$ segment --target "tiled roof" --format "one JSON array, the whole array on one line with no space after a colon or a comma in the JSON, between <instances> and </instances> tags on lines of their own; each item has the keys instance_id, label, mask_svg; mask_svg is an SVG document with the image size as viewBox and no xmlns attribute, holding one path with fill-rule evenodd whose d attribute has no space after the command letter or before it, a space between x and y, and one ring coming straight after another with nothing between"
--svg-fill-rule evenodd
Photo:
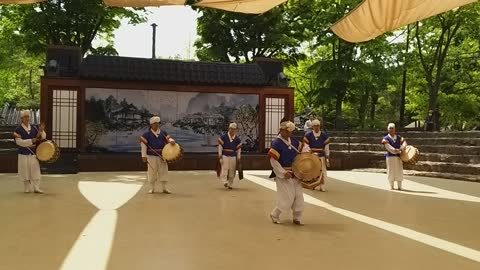
<instances>
[{"instance_id":1,"label":"tiled roof","mask_svg":"<svg viewBox=\"0 0 480 270\"><path fill-rule=\"evenodd\" d=\"M85 79L106 80L152 81L166 83L214 85L233 85L256 86L262 86L266 85L266 81L265 76L261 68L256 64L238 64L214 62L192 62L172 60L154 59L124 57L114 56L90 56L85 57L80 68L80 77Z\"/></svg>"}]
</instances>

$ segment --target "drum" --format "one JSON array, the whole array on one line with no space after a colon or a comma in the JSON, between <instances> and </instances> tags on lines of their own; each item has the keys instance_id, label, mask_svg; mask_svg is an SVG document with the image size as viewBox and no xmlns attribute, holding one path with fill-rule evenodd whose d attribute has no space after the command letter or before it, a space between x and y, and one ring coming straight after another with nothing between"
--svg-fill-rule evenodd
<instances>
[{"instance_id":1,"label":"drum","mask_svg":"<svg viewBox=\"0 0 480 270\"><path fill-rule=\"evenodd\" d=\"M242 180L244 177L243 173L243 169L241 160L237 160L236 167L238 172L239 178L239 180Z\"/></svg>"},{"instance_id":2,"label":"drum","mask_svg":"<svg viewBox=\"0 0 480 270\"><path fill-rule=\"evenodd\" d=\"M183 149L178 145L180 144L175 143L174 145L170 144L168 144L163 147L162 154L163 159L169 164L172 164L177 162L181 160L183 156Z\"/></svg>"},{"instance_id":3,"label":"drum","mask_svg":"<svg viewBox=\"0 0 480 270\"><path fill-rule=\"evenodd\" d=\"M51 163L56 162L60 155L60 150L58 146L54 141L46 140L39 143L39 144L36 148L36 155L39 161L45 162L47 163Z\"/></svg>"},{"instance_id":4,"label":"drum","mask_svg":"<svg viewBox=\"0 0 480 270\"><path fill-rule=\"evenodd\" d=\"M416 164L420 157L420 154L418 149L417 148L410 145L409 145L407 146L406 146L405 150L401 152L400 157L401 160L405 163L411 164L412 165Z\"/></svg>"},{"instance_id":5,"label":"drum","mask_svg":"<svg viewBox=\"0 0 480 270\"><path fill-rule=\"evenodd\" d=\"M310 188L319 184L320 184L320 177L322 173L322 162L317 155L310 153L299 153L295 158L292 165L292 170L294 175L301 181L303 185Z\"/></svg>"}]
</instances>

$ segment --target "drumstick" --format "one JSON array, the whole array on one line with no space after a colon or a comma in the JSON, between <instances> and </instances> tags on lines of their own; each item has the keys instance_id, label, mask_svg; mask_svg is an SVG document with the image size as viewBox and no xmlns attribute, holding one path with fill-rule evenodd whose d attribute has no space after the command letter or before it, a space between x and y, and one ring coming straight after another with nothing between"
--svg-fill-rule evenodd
<instances>
[{"instance_id":1,"label":"drumstick","mask_svg":"<svg viewBox=\"0 0 480 270\"><path fill-rule=\"evenodd\" d=\"M148 159L146 162L149 167L153 170L155 170L153 168L148 161Z\"/></svg>"}]
</instances>

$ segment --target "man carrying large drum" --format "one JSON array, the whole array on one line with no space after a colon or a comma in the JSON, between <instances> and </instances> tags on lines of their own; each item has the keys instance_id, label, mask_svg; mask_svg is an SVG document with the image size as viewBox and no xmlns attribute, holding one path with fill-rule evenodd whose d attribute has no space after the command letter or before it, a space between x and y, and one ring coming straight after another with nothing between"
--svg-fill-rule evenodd
<instances>
[{"instance_id":1,"label":"man carrying large drum","mask_svg":"<svg viewBox=\"0 0 480 270\"><path fill-rule=\"evenodd\" d=\"M140 137L141 153L143 162L148 163L148 181L151 187L148 193L153 194L155 191L155 185L158 179L162 185L163 192L168 194L172 193L167 188L167 184L168 164L162 156L162 151L167 144L176 145L176 142L164 130L160 130L160 117L155 116L150 118L150 129Z\"/></svg>"},{"instance_id":2,"label":"man carrying large drum","mask_svg":"<svg viewBox=\"0 0 480 270\"><path fill-rule=\"evenodd\" d=\"M318 181L306 187L314 190L317 186L320 186L320 191L325 192L325 182L327 175L327 166L329 166L329 147L330 139L326 133L321 130L321 125L320 120L316 119L312 121L312 126L313 130L306 134L303 139L303 143L302 152L308 152L312 153L317 156L321 161L321 175Z\"/></svg>"},{"instance_id":3,"label":"man carrying large drum","mask_svg":"<svg viewBox=\"0 0 480 270\"><path fill-rule=\"evenodd\" d=\"M387 177L390 184L391 189L394 190L394 182L398 182L397 183L398 190L402 190L403 172L403 164L402 160L400 156L407 146L407 143L405 139L399 135L396 134L395 127L395 123L389 123L387 128L389 133L383 138L381 143L385 146L387 152L385 153L387 170Z\"/></svg>"},{"instance_id":4,"label":"man carrying large drum","mask_svg":"<svg viewBox=\"0 0 480 270\"><path fill-rule=\"evenodd\" d=\"M271 147L268 153L275 177L277 196L277 204L269 216L274 224L280 224L280 214L289 210L290 208L293 212L293 223L297 225L303 225L301 219L304 206L304 201L302 184L293 173L292 166L294 160L298 153L301 143L292 136L295 126L293 122L284 120L280 123L280 133L277 138L272 141Z\"/></svg>"},{"instance_id":5,"label":"man carrying large drum","mask_svg":"<svg viewBox=\"0 0 480 270\"><path fill-rule=\"evenodd\" d=\"M18 173L20 178L24 183L24 192L27 193L31 192L33 187L33 192L38 193L44 193L40 188L41 175L39 162L36 156L35 149L36 151L36 144L38 141L46 139L46 134L44 130L45 126L43 123L37 126L30 124L30 112L25 110L20 112L20 116L21 122L20 126L16 128L13 134L15 142L18 146Z\"/></svg>"}]
</instances>

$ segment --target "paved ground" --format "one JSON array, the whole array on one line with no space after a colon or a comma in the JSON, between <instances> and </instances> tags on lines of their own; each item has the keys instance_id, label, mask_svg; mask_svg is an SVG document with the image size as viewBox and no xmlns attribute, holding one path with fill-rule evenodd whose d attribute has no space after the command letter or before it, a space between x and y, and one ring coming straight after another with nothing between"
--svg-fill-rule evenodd
<instances>
[{"instance_id":1,"label":"paved ground","mask_svg":"<svg viewBox=\"0 0 480 270\"><path fill-rule=\"evenodd\" d=\"M306 208L303 220L307 226L292 226L289 213L282 216L283 224L273 225L267 217L275 203L274 183L268 180L266 171L245 171L245 179L236 183L235 190L226 191L211 172L188 171L170 173L172 194L146 194L145 173L82 173L75 175L45 175L42 184L46 194L22 194L22 185L14 174L0 174L0 269L28 270L77 269L87 270L175 269L196 270L209 269L409 269L480 269L480 184L436 178L408 177L404 184L405 192L390 191L384 174L336 171L329 172L328 192L305 191Z\"/></svg>"}]
</instances>

